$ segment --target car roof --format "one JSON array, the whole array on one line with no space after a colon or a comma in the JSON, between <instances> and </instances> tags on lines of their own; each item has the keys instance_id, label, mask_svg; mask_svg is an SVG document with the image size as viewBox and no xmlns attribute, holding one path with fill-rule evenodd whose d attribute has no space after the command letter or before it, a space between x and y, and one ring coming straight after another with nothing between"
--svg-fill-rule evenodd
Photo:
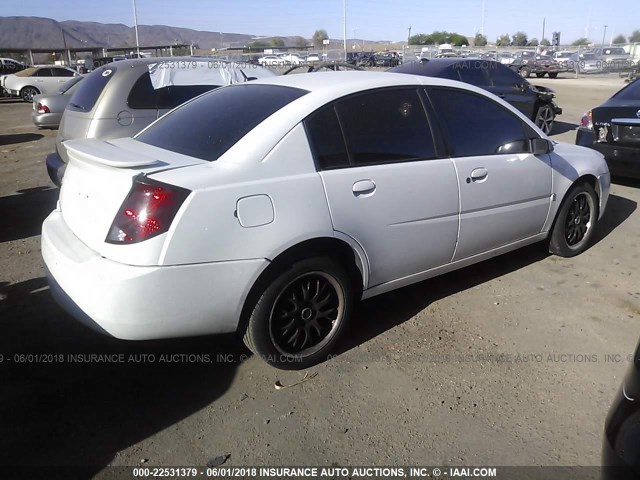
<instances>
[{"instance_id":1,"label":"car roof","mask_svg":"<svg viewBox=\"0 0 640 480\"><path fill-rule=\"evenodd\" d=\"M475 62L479 61L477 59L463 58L437 58L428 60L405 63L391 69L390 72L398 73L402 73L414 75L425 75L430 76L439 74L446 69L455 65L463 63ZM492 60L482 60L483 64L488 66L489 63L499 65L503 65Z\"/></svg>"}]
</instances>

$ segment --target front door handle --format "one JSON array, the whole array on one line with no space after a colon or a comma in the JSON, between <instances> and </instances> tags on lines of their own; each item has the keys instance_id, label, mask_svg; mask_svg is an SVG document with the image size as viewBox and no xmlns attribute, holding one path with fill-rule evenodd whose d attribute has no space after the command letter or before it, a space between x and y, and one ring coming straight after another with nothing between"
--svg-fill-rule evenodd
<instances>
[{"instance_id":1,"label":"front door handle","mask_svg":"<svg viewBox=\"0 0 640 480\"><path fill-rule=\"evenodd\" d=\"M372 195L375 191L376 187L375 183L371 180L367 179L368 180L361 180L354 183L352 189L354 196L359 197L367 197Z\"/></svg>"},{"instance_id":2,"label":"front door handle","mask_svg":"<svg viewBox=\"0 0 640 480\"><path fill-rule=\"evenodd\" d=\"M484 182L487 178L488 176L488 172L486 168L482 167L473 170L469 178L467 178L467 183L475 182L480 183Z\"/></svg>"}]
</instances>

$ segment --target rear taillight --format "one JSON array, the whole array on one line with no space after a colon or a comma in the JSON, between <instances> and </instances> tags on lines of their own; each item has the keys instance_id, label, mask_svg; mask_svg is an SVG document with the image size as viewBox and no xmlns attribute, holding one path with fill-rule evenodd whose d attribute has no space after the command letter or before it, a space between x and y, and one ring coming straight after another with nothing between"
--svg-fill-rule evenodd
<instances>
[{"instance_id":1,"label":"rear taillight","mask_svg":"<svg viewBox=\"0 0 640 480\"><path fill-rule=\"evenodd\" d=\"M158 182L147 178L142 178L134 181L132 188L117 213L105 241L114 244L128 244L140 242L154 237L163 233L167 232L179 208L191 192L183 188Z\"/></svg>"},{"instance_id":2,"label":"rear taillight","mask_svg":"<svg viewBox=\"0 0 640 480\"><path fill-rule=\"evenodd\" d=\"M38 103L36 107L37 112L41 114L48 113L50 113L50 109L47 106L40 103Z\"/></svg>"},{"instance_id":3,"label":"rear taillight","mask_svg":"<svg viewBox=\"0 0 640 480\"><path fill-rule=\"evenodd\" d=\"M581 120L580 127L585 128L591 129L593 128L592 117L592 113L593 112L589 111L582 116Z\"/></svg>"}]
</instances>

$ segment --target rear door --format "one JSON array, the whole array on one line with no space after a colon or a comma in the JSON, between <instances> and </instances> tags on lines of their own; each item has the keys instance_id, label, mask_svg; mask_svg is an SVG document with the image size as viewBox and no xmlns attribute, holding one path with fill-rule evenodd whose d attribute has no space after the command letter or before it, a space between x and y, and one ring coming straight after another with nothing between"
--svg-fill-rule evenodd
<instances>
[{"instance_id":1,"label":"rear door","mask_svg":"<svg viewBox=\"0 0 640 480\"><path fill-rule=\"evenodd\" d=\"M552 186L552 173L549 155L534 156L530 152L528 139L538 135L512 112L483 95L457 89L435 87L428 90L430 98L440 119L457 172L460 192L460 231L454 261L474 256L540 233L545 223L550 205Z\"/></svg>"},{"instance_id":2,"label":"rear door","mask_svg":"<svg viewBox=\"0 0 640 480\"><path fill-rule=\"evenodd\" d=\"M451 159L438 157L437 140L432 133L419 92L415 87L395 89L383 89L348 97L326 107L309 118L306 125L319 170L324 184L334 229L351 237L363 247L369 261L370 287L421 272L450 262L454 251L458 230L458 188L455 169Z\"/></svg>"}]
</instances>

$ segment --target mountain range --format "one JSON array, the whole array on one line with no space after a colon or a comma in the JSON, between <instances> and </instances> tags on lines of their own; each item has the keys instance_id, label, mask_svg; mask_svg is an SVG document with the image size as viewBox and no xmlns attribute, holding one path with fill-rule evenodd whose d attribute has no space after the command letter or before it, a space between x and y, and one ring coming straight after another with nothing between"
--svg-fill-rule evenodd
<instances>
[{"instance_id":1,"label":"mountain range","mask_svg":"<svg viewBox=\"0 0 640 480\"><path fill-rule=\"evenodd\" d=\"M70 20L60 22L49 18L33 17L0 17L0 49L28 49L64 48L65 39L68 48L85 47L135 47L135 28L122 24L108 24ZM240 47L256 41L256 35L233 33L202 31L162 25L138 25L140 46L150 46L192 43L201 49ZM281 37L287 45L295 45L299 37ZM263 40L267 43L271 37Z\"/></svg>"}]
</instances>

